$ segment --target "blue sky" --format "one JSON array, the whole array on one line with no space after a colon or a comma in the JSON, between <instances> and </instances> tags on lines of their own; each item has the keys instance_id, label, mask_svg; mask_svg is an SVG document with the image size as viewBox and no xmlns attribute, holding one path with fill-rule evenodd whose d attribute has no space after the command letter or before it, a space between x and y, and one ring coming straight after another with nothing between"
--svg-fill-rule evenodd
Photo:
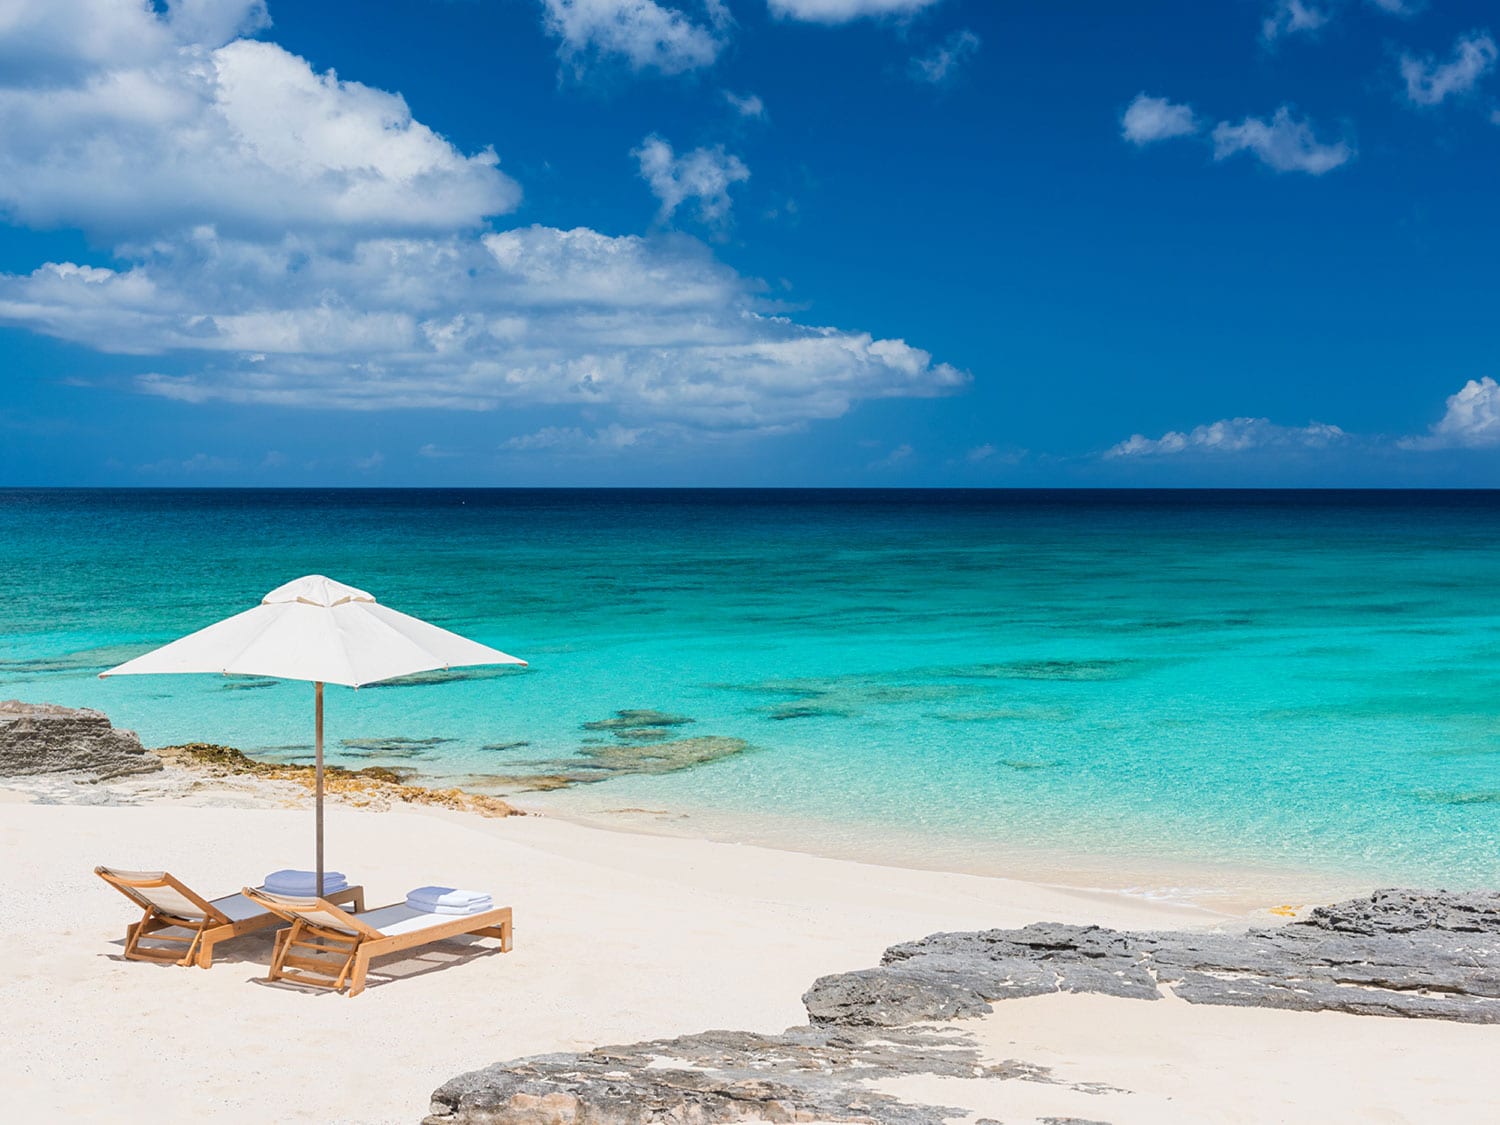
<instances>
[{"instance_id":1,"label":"blue sky","mask_svg":"<svg viewBox=\"0 0 1500 1125\"><path fill-rule=\"evenodd\" d=\"M1252 0L1053 4L1035 0L267 0L19 0L0 17L0 484L1435 485L1500 484L1497 173L1500 169L1500 12L1471 0Z\"/></svg>"}]
</instances>

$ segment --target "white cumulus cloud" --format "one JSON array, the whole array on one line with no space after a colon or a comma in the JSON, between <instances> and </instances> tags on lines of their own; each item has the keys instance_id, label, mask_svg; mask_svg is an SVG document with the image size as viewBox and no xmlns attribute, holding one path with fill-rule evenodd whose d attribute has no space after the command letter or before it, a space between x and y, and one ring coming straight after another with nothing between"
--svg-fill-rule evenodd
<instances>
[{"instance_id":1,"label":"white cumulus cloud","mask_svg":"<svg viewBox=\"0 0 1500 1125\"><path fill-rule=\"evenodd\" d=\"M680 9L651 0L542 0L544 25L559 41L559 56L579 71L591 57L620 57L636 70L654 69L666 74L677 74L713 65L725 44L723 33L730 19L722 0L705 0L700 4L702 23Z\"/></svg>"},{"instance_id":2,"label":"white cumulus cloud","mask_svg":"<svg viewBox=\"0 0 1500 1125\"><path fill-rule=\"evenodd\" d=\"M647 429L625 427L618 424L612 424L590 432L578 427L545 427L532 433L513 437L501 443L500 450L508 452L531 452L538 451L580 453L591 452L616 452L633 448L642 444L650 438Z\"/></svg>"},{"instance_id":3,"label":"white cumulus cloud","mask_svg":"<svg viewBox=\"0 0 1500 1125\"><path fill-rule=\"evenodd\" d=\"M1355 155L1352 147L1345 140L1330 144L1318 141L1308 121L1294 119L1289 107L1281 106L1270 121L1248 116L1239 125L1222 122L1213 130L1216 160L1223 160L1243 151L1249 151L1270 168L1280 172L1298 171L1316 176L1324 174L1348 162Z\"/></svg>"},{"instance_id":4,"label":"white cumulus cloud","mask_svg":"<svg viewBox=\"0 0 1500 1125\"><path fill-rule=\"evenodd\" d=\"M759 96L752 93L748 93L741 95L727 90L722 93L726 101L740 116L748 118L764 118L766 113L763 101Z\"/></svg>"},{"instance_id":5,"label":"white cumulus cloud","mask_svg":"<svg viewBox=\"0 0 1500 1125\"><path fill-rule=\"evenodd\" d=\"M656 135L647 137L633 153L639 163L640 174L660 203L659 220L668 221L685 202L694 201L697 219L710 226L721 224L728 218L732 203L729 193L731 186L750 179L750 171L738 157L726 152L723 146L701 147L678 156L667 141Z\"/></svg>"},{"instance_id":6,"label":"white cumulus cloud","mask_svg":"<svg viewBox=\"0 0 1500 1125\"><path fill-rule=\"evenodd\" d=\"M1447 399L1444 417L1430 427L1428 435L1403 439L1399 444L1403 449L1428 450L1455 448L1482 448L1500 445L1500 386L1493 378L1486 376L1478 380L1470 380L1457 392Z\"/></svg>"},{"instance_id":7,"label":"white cumulus cloud","mask_svg":"<svg viewBox=\"0 0 1500 1125\"><path fill-rule=\"evenodd\" d=\"M1327 9L1317 7L1305 0L1279 0L1275 7L1262 23L1262 36L1270 44L1288 33L1311 32L1324 26L1333 18Z\"/></svg>"},{"instance_id":8,"label":"white cumulus cloud","mask_svg":"<svg viewBox=\"0 0 1500 1125\"><path fill-rule=\"evenodd\" d=\"M1424 106L1438 105L1451 96L1460 95L1471 92L1482 78L1493 69L1500 54L1494 39L1488 32L1473 32L1457 38L1450 60L1439 64L1432 56L1424 58L1402 55L1400 70L1406 85L1407 96L1413 104Z\"/></svg>"},{"instance_id":9,"label":"white cumulus cloud","mask_svg":"<svg viewBox=\"0 0 1500 1125\"><path fill-rule=\"evenodd\" d=\"M41 227L74 226L111 239L211 221L225 229L350 228L452 229L513 209L521 197L518 185L499 171L493 151L465 155L413 117L401 96L313 71L306 61L271 43L237 38L217 47L174 41L181 20L218 38L264 11L259 5L195 0L175 5L164 18L139 10L131 59L122 40L103 53L85 34L69 70L40 77L21 71L0 71L0 211L12 221ZM40 36L62 10L81 20L93 11L94 0L10 4L13 20L42 9L50 22L25 24L21 31Z\"/></svg>"},{"instance_id":10,"label":"white cumulus cloud","mask_svg":"<svg viewBox=\"0 0 1500 1125\"><path fill-rule=\"evenodd\" d=\"M1123 139L1139 146L1162 140L1195 134L1199 126L1193 111L1189 105L1173 103L1166 98L1151 96L1142 91L1133 99L1121 118Z\"/></svg>"},{"instance_id":11,"label":"white cumulus cloud","mask_svg":"<svg viewBox=\"0 0 1500 1125\"><path fill-rule=\"evenodd\" d=\"M953 33L931 51L911 59L910 73L916 80L938 86L948 84L978 51L982 44L980 37L969 29L962 29Z\"/></svg>"},{"instance_id":12,"label":"white cumulus cloud","mask_svg":"<svg viewBox=\"0 0 1500 1125\"><path fill-rule=\"evenodd\" d=\"M115 0L5 0L0 5L0 80L6 84L43 77L57 81L76 76L92 68L165 59L181 46L217 47L238 36L262 29L270 23L264 0L170 0L159 14L150 3Z\"/></svg>"},{"instance_id":13,"label":"white cumulus cloud","mask_svg":"<svg viewBox=\"0 0 1500 1125\"><path fill-rule=\"evenodd\" d=\"M869 463L866 468L873 470L885 470L894 469L911 462L915 453L914 447L908 443L902 443L893 448L884 456Z\"/></svg>"},{"instance_id":14,"label":"white cumulus cloud","mask_svg":"<svg viewBox=\"0 0 1500 1125\"><path fill-rule=\"evenodd\" d=\"M768 0L769 11L779 17L826 24L840 24L864 17L911 15L940 2L940 0Z\"/></svg>"},{"instance_id":15,"label":"white cumulus cloud","mask_svg":"<svg viewBox=\"0 0 1500 1125\"><path fill-rule=\"evenodd\" d=\"M655 239L533 227L481 235L363 239L332 253L297 235L274 244L220 238L205 227L181 242L163 242L119 270L51 263L23 275L0 275L0 320L115 354L182 356L193 372L176 375L149 367L134 383L137 391L187 402L219 401L354 410L416 407L478 410L545 405L615 412L627 426L661 419L704 429L756 431L839 417L859 399L938 396L961 390L969 377L905 342L826 327L809 327L759 309L758 286L717 261L702 243L678 235Z\"/></svg>"},{"instance_id":16,"label":"white cumulus cloud","mask_svg":"<svg viewBox=\"0 0 1500 1125\"><path fill-rule=\"evenodd\" d=\"M1108 449L1103 456L1109 459L1136 457L1154 457L1184 454L1233 454L1262 449L1321 449L1346 440L1349 436L1338 426L1314 422L1305 427L1288 427L1275 424L1265 418L1239 417L1198 426L1189 431L1170 431L1155 439L1136 434Z\"/></svg>"}]
</instances>

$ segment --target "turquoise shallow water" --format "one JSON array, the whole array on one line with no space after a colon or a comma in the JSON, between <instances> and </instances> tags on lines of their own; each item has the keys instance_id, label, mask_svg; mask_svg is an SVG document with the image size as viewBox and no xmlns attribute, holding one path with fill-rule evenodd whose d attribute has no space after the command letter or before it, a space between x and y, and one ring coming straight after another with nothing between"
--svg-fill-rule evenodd
<instances>
[{"instance_id":1,"label":"turquoise shallow water","mask_svg":"<svg viewBox=\"0 0 1500 1125\"><path fill-rule=\"evenodd\" d=\"M373 591L381 600L531 660L531 668L329 693L330 758L350 765L391 764L484 787L488 778L584 763L579 751L626 742L582 727L619 709L649 708L693 719L670 734L744 739L745 753L672 774L620 776L543 799L561 810L647 809L691 814L686 824L732 838L801 839L807 847L995 871L1047 854L1123 881L1173 864L1317 871L1355 882L1494 883L1500 874L1500 629L1492 592L1500 558L1500 493L383 492L128 492L0 491L0 696L98 707L154 745L208 739L271 758L306 758L310 736L310 686L196 676L97 680L99 669L248 606L282 580L317 571Z\"/></svg>"}]
</instances>

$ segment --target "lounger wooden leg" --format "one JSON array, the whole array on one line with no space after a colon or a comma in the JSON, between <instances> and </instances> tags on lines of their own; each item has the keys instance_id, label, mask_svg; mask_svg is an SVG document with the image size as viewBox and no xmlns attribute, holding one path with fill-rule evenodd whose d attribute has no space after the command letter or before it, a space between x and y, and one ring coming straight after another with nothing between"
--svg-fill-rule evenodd
<instances>
[{"instance_id":1,"label":"lounger wooden leg","mask_svg":"<svg viewBox=\"0 0 1500 1125\"><path fill-rule=\"evenodd\" d=\"M512 922L507 919L494 925L471 931L474 936L494 938L501 942L501 952L509 952L512 948Z\"/></svg>"},{"instance_id":2,"label":"lounger wooden leg","mask_svg":"<svg viewBox=\"0 0 1500 1125\"><path fill-rule=\"evenodd\" d=\"M332 987L335 992L342 990L345 984L349 982L356 965L358 950L357 946L349 950L347 958L343 963Z\"/></svg>"},{"instance_id":3,"label":"lounger wooden leg","mask_svg":"<svg viewBox=\"0 0 1500 1125\"><path fill-rule=\"evenodd\" d=\"M128 927L123 955L127 959L188 966L194 962L204 927L160 916L154 909L148 909L140 921ZM160 945L142 946L141 940L154 935L157 942L187 946L186 953L180 957L172 956L170 949ZM189 930L192 938L179 937L162 931Z\"/></svg>"},{"instance_id":4,"label":"lounger wooden leg","mask_svg":"<svg viewBox=\"0 0 1500 1125\"><path fill-rule=\"evenodd\" d=\"M273 957L268 973L267 981L275 981L282 979L284 975L283 964L293 936L301 930L302 922L296 921L292 926L277 933L274 940Z\"/></svg>"},{"instance_id":5,"label":"lounger wooden leg","mask_svg":"<svg viewBox=\"0 0 1500 1125\"><path fill-rule=\"evenodd\" d=\"M370 958L364 950L356 950L353 962L353 967L349 982L349 990L347 995L352 998L364 990L366 977Z\"/></svg>"},{"instance_id":6,"label":"lounger wooden leg","mask_svg":"<svg viewBox=\"0 0 1500 1125\"><path fill-rule=\"evenodd\" d=\"M176 964L185 967L191 966L196 960L203 936L203 929L199 928L194 934L193 938L184 955Z\"/></svg>"},{"instance_id":7,"label":"lounger wooden leg","mask_svg":"<svg viewBox=\"0 0 1500 1125\"><path fill-rule=\"evenodd\" d=\"M134 959L135 951L141 935L141 931L145 924L150 918L152 912L148 910L141 920L127 927L126 940L123 955L126 959Z\"/></svg>"}]
</instances>

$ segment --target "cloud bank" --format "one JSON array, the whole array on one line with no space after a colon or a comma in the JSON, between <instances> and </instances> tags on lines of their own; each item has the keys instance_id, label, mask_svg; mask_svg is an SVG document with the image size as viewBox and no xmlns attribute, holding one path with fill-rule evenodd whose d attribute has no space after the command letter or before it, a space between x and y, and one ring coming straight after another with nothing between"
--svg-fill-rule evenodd
<instances>
[{"instance_id":1,"label":"cloud bank","mask_svg":"<svg viewBox=\"0 0 1500 1125\"><path fill-rule=\"evenodd\" d=\"M768 433L839 416L864 399L947 395L966 387L970 377L906 342L779 316L757 283L718 261L704 243L674 232L648 237L539 226L497 231L486 220L515 207L521 192L489 151L466 155L415 118L399 96L322 72L273 43L232 37L265 26L264 5L246 0L178 0L162 12L93 0L10 0L5 49L35 51L31 68L11 67L0 78L0 206L17 222L81 227L111 240L110 263L48 262L28 272L0 274L0 321L108 353L141 357L130 389L190 404L213 401L334 410L559 408L579 414L586 449L625 448L622 433ZM667 218L687 207L710 224L727 218L730 187L749 176L742 162L718 148L677 155L665 141L648 137L638 156ZM622 5L559 2L559 15L582 20ZM648 21L661 6L641 0L623 8ZM677 23L658 25L672 43Z\"/></svg>"},{"instance_id":2,"label":"cloud bank","mask_svg":"<svg viewBox=\"0 0 1500 1125\"><path fill-rule=\"evenodd\" d=\"M902 341L794 322L760 312L753 285L713 259L706 246L681 236L653 239L536 227L471 237L362 239L338 254L325 254L297 236L272 244L220 239L207 228L120 271L50 263L28 275L0 277L0 319L104 351L127 354L206 353L210 358L192 375L145 372L135 382L138 391L186 402L222 401L349 410L420 408L483 410L522 405L573 406L712 429L773 430L840 416L861 398L932 397L962 389L969 377Z\"/></svg>"},{"instance_id":3,"label":"cloud bank","mask_svg":"<svg viewBox=\"0 0 1500 1125\"><path fill-rule=\"evenodd\" d=\"M1199 426L1187 432L1171 431L1154 440L1137 433L1104 452L1105 459L1162 457L1186 454L1230 454L1267 449L1323 449L1347 439L1348 435L1337 426L1314 422L1304 427L1279 426L1265 418L1237 417Z\"/></svg>"},{"instance_id":4,"label":"cloud bank","mask_svg":"<svg viewBox=\"0 0 1500 1125\"><path fill-rule=\"evenodd\" d=\"M1423 434L1394 439L1377 435L1357 436L1333 425L1314 421L1303 427L1284 427L1265 418L1237 417L1199 426L1189 431L1168 431L1155 440L1138 433L1104 451L1103 459L1151 459L1184 455L1227 456L1263 451L1322 450L1356 443L1371 451L1397 450L1423 452L1451 450L1485 450L1500 447L1500 383L1487 376L1469 381L1446 401L1444 415Z\"/></svg>"},{"instance_id":5,"label":"cloud bank","mask_svg":"<svg viewBox=\"0 0 1500 1125\"><path fill-rule=\"evenodd\" d=\"M186 27L216 31L255 24L260 5L199 2L175 6L167 20L116 4L116 32L121 34L119 10L132 12L131 36L102 45L84 34L64 62L44 76L21 70L0 71L0 211L13 222L40 227L77 227L104 238L130 237L211 222L224 229L271 231L292 229L427 230L477 225L484 217L511 211L520 201L520 185L499 171L494 151L465 154L413 117L402 97L312 70L307 61L271 43L240 39L216 46L174 39ZM54 21L76 3L80 21L96 7L94 0L25 4L23 14L41 11L47 15L22 25L21 41L50 38ZM49 57L56 63L69 43L61 41ZM7 33L7 51L18 49Z\"/></svg>"},{"instance_id":6,"label":"cloud bank","mask_svg":"<svg viewBox=\"0 0 1500 1125\"><path fill-rule=\"evenodd\" d=\"M1491 448L1500 444L1500 385L1492 378L1487 376L1477 380L1470 380L1456 393L1447 399L1444 417L1430 427L1428 434L1404 439L1399 444L1402 448L1420 450Z\"/></svg>"}]
</instances>

